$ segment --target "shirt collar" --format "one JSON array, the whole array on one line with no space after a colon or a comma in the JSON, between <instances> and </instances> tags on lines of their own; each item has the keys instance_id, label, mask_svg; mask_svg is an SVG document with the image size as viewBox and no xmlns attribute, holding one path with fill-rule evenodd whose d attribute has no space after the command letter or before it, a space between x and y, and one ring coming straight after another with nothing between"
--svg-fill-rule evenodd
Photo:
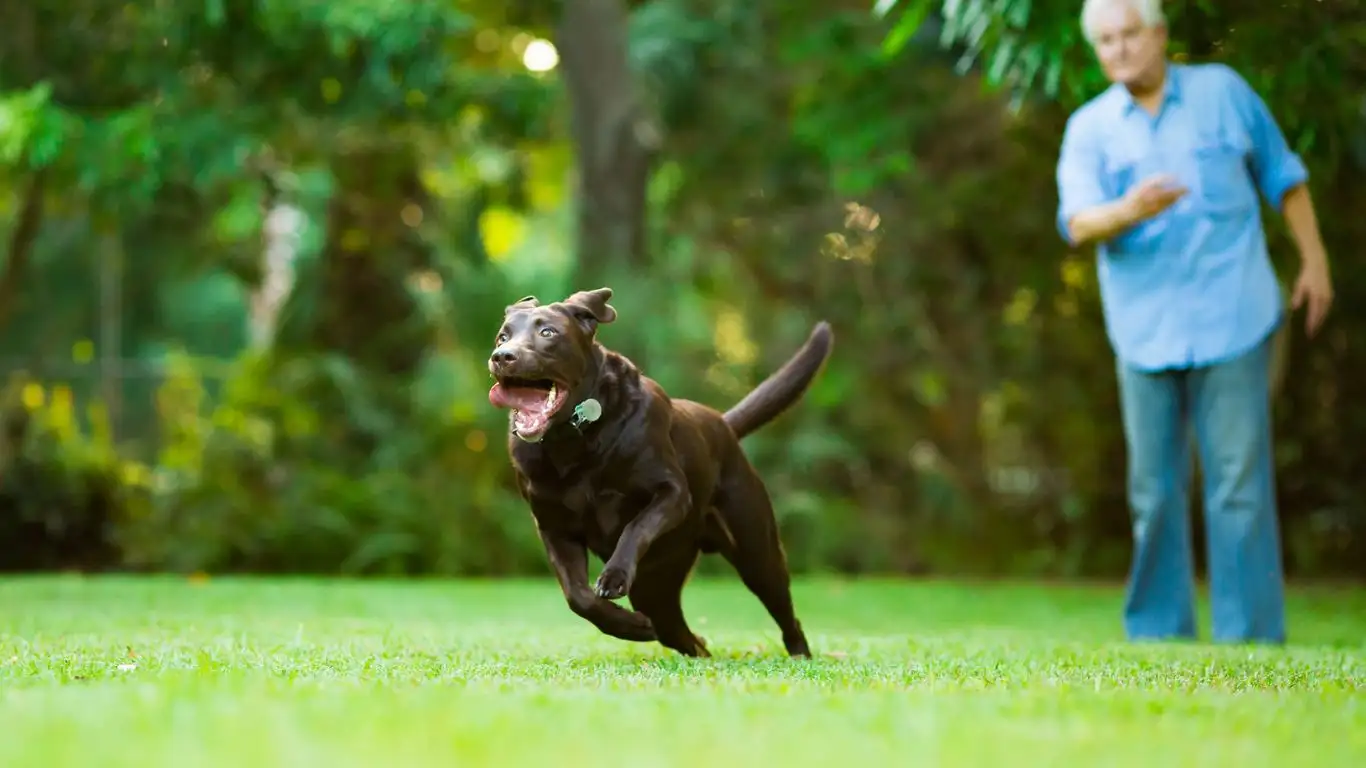
<instances>
[{"instance_id":1,"label":"shirt collar","mask_svg":"<svg viewBox=\"0 0 1366 768\"><path fill-rule=\"evenodd\" d=\"M1166 71L1162 106L1172 103L1180 103L1182 98L1182 86L1184 67L1169 60L1166 64ZM1117 85L1123 103L1126 116L1139 109L1139 105L1130 92L1121 85Z\"/></svg>"}]
</instances>

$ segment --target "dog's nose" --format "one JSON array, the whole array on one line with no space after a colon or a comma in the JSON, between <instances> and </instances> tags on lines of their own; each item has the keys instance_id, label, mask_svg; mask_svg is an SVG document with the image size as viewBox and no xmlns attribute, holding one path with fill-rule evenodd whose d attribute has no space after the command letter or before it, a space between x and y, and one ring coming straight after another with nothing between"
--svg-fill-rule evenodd
<instances>
[{"instance_id":1,"label":"dog's nose","mask_svg":"<svg viewBox=\"0 0 1366 768\"><path fill-rule=\"evenodd\" d=\"M506 348L499 348L494 351L491 357L492 361L497 364L503 365L511 363L516 360L516 355L514 351Z\"/></svg>"}]
</instances>

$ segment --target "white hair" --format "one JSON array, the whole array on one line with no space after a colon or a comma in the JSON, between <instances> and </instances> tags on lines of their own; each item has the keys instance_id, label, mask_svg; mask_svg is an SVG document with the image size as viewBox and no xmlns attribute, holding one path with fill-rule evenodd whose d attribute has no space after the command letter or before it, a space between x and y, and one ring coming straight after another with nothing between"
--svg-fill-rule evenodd
<instances>
[{"instance_id":1,"label":"white hair","mask_svg":"<svg viewBox=\"0 0 1366 768\"><path fill-rule=\"evenodd\" d=\"M1136 12L1146 27L1153 27L1165 24L1166 19L1161 0L1085 0L1081 13L1081 24L1084 35L1088 42L1094 42L1093 30L1095 17L1098 12L1110 9L1117 5L1126 6Z\"/></svg>"}]
</instances>

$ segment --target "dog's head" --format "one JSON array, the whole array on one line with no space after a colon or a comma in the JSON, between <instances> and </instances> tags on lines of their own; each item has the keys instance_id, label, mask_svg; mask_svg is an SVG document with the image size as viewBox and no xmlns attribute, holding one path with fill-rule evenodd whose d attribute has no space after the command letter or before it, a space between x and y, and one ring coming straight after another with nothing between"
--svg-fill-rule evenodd
<instances>
[{"instance_id":1,"label":"dog's head","mask_svg":"<svg viewBox=\"0 0 1366 768\"><path fill-rule=\"evenodd\" d=\"M525 297L507 308L488 365L496 381L489 394L490 404L512 410L512 430L521 440L537 443L556 421L573 395L591 378L594 362L593 345L598 324L614 322L617 313L607 302L613 293L609 287L578 292L561 301L542 306L534 296Z\"/></svg>"}]
</instances>

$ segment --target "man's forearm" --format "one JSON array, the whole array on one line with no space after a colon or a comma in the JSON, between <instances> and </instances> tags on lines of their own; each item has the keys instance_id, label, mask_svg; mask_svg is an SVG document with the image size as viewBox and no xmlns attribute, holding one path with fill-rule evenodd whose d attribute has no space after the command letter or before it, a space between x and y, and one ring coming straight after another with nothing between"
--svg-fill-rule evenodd
<instances>
[{"instance_id":1,"label":"man's forearm","mask_svg":"<svg viewBox=\"0 0 1366 768\"><path fill-rule=\"evenodd\" d=\"M1135 224L1134 217L1122 199L1098 205L1081 211L1072 217L1068 223L1068 232L1074 244L1079 246L1084 244L1109 240Z\"/></svg>"},{"instance_id":2,"label":"man's forearm","mask_svg":"<svg viewBox=\"0 0 1366 768\"><path fill-rule=\"evenodd\" d=\"M1302 260L1308 265L1316 263L1320 266L1326 266L1327 257L1318 226L1310 192L1306 184L1299 184L1288 191L1282 199L1282 213L1300 252Z\"/></svg>"}]
</instances>

